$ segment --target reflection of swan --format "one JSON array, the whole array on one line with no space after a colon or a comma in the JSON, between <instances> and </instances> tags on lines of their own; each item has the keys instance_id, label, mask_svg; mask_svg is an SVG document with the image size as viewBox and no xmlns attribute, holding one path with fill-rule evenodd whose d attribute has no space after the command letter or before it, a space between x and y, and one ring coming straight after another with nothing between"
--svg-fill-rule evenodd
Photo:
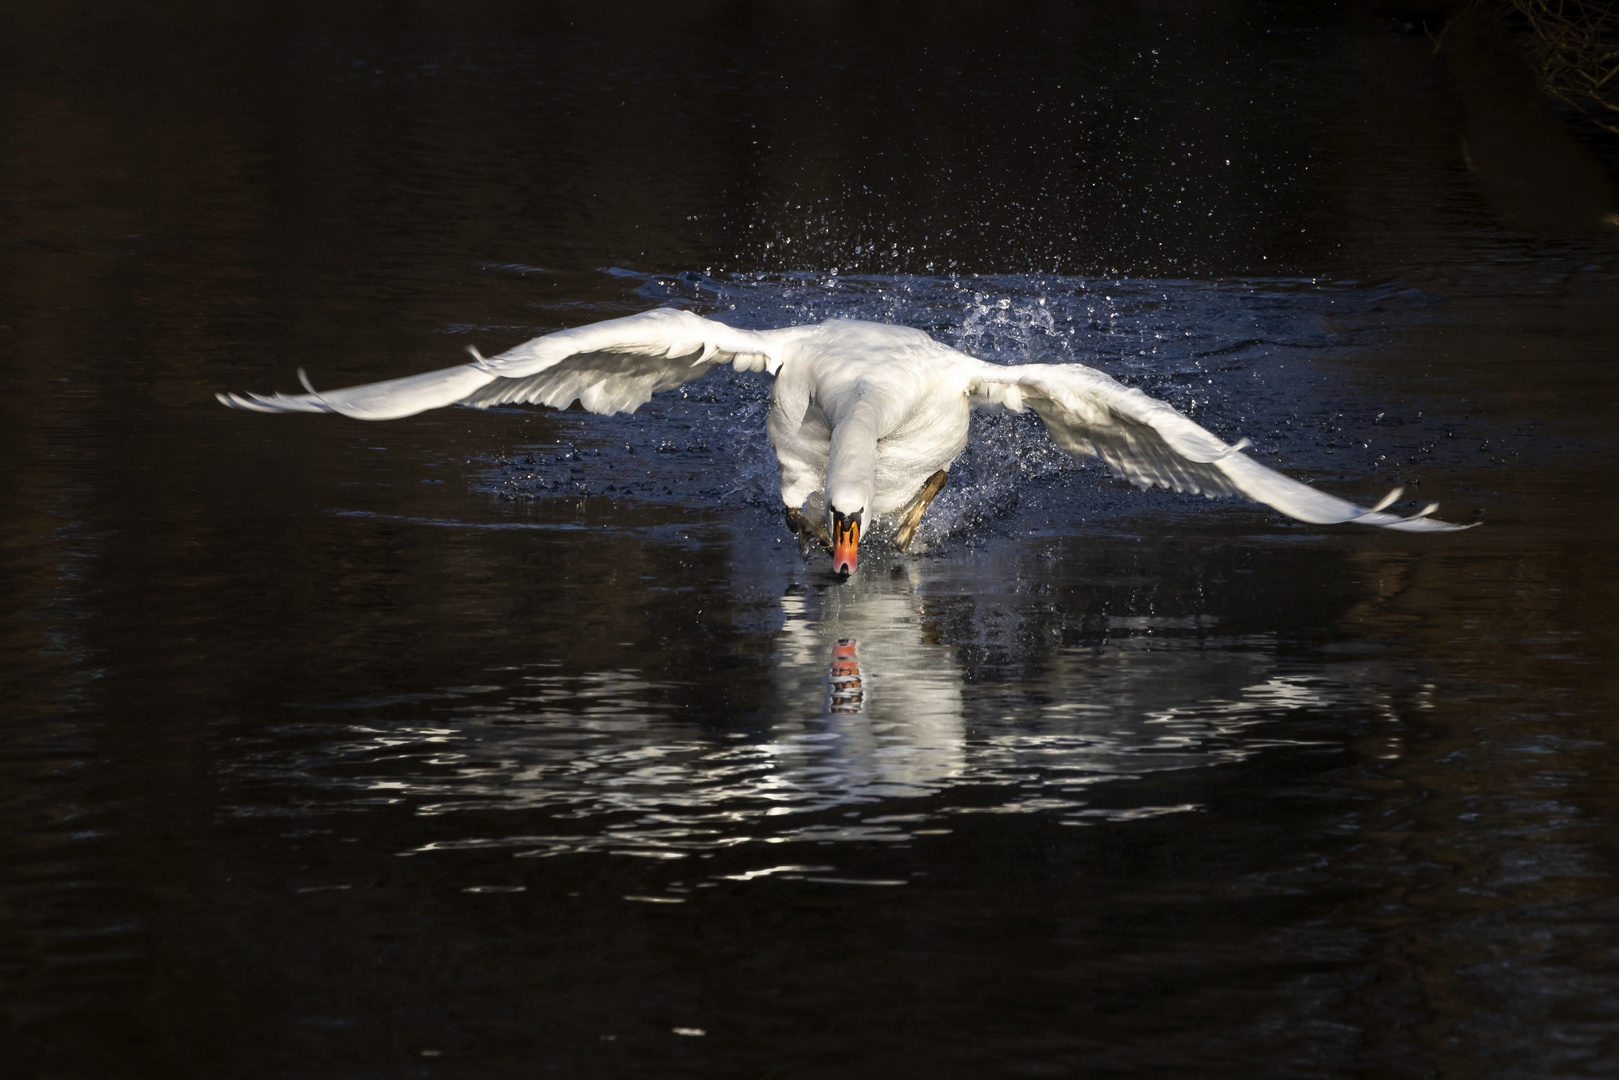
<instances>
[{"instance_id":1,"label":"reflection of swan","mask_svg":"<svg viewBox=\"0 0 1619 1080\"><path fill-rule=\"evenodd\" d=\"M961 674L948 647L928 642L921 630L922 602L909 575L862 575L853 588L791 591L781 599L782 618L772 676L782 718L769 728L777 759L788 769L812 763L816 786L861 798L924 794L963 772L964 758Z\"/></svg>"},{"instance_id":2,"label":"reflection of swan","mask_svg":"<svg viewBox=\"0 0 1619 1080\"><path fill-rule=\"evenodd\" d=\"M1433 505L1406 519L1382 511L1400 495L1398 489L1374 508L1364 509L1278 474L1240 452L1168 405L1079 364L995 365L970 357L910 328L847 320L767 331L748 331L673 309L661 309L542 336L495 357L435 372L323 393L296 395L217 395L227 405L250 410L332 412L372 421L401 417L454 403L481 407L510 402L539 402L561 408L577 401L593 413L633 412L656 392L672 389L728 361L742 370L767 370L776 377L767 427L780 465L781 493L790 526L831 548L835 571L853 572L861 531L878 515L901 514L894 542L903 551L967 439L971 408L1034 409L1059 447L1077 457L1099 456L1118 474L1137 484L1220 496L1241 493L1300 520L1315 523L1357 522L1413 532L1462 528L1425 517ZM830 534L799 508L823 495Z\"/></svg>"}]
</instances>

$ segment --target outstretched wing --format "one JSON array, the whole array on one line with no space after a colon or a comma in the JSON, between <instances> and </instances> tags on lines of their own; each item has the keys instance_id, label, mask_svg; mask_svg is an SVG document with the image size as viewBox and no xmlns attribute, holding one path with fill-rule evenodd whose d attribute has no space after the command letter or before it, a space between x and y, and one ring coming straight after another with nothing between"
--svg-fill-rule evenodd
<instances>
[{"instance_id":1,"label":"outstretched wing","mask_svg":"<svg viewBox=\"0 0 1619 1080\"><path fill-rule=\"evenodd\" d=\"M678 309L659 309L538 337L490 359L479 356L471 363L408 377L318 393L299 372L309 393L299 395L217 394L227 406L263 412L333 412L364 420L391 420L454 403L483 408L503 403L541 403L564 409L576 399L589 411L599 413L633 412L656 394L696 378L727 362L742 370L767 370L774 374L780 363L780 333L746 331Z\"/></svg>"},{"instance_id":2,"label":"outstretched wing","mask_svg":"<svg viewBox=\"0 0 1619 1080\"><path fill-rule=\"evenodd\" d=\"M1120 383L1103 372L1077 364L1000 366L980 362L968 391L977 405L1001 405L1019 412L1026 405L1036 410L1056 444L1075 457L1100 457L1114 473L1141 487L1157 486L1214 497L1240 493L1301 521L1317 524L1358 523L1405 531L1451 531L1471 527L1446 523L1429 517L1438 504L1431 504L1408 518L1383 512L1401 493L1398 488L1373 508L1363 508L1305 485L1269 468L1241 453L1248 440L1229 445L1167 404Z\"/></svg>"}]
</instances>

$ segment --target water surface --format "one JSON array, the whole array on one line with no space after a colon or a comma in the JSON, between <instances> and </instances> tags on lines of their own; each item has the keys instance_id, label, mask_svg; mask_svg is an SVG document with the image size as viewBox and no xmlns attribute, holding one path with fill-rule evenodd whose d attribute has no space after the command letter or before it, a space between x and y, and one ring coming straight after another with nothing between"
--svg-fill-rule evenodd
<instances>
[{"instance_id":1,"label":"water surface","mask_svg":"<svg viewBox=\"0 0 1619 1080\"><path fill-rule=\"evenodd\" d=\"M1616 281L1611 148L1488 79L1489 34L1463 23L1437 59L1429 26L1372 10L1177 5L851 10L707 7L607 19L581 6L38 9L4 14L0 183L5 718L0 727L0 999L19 1076L1589 1076L1613 1070L1619 1009L1613 717ZM1134 490L1053 450L1032 416L983 417L910 558L874 551L847 585L801 557L779 521L761 377L723 372L620 418L526 408L445 411L382 425L224 411L213 391L292 389L299 364L323 387L447 365L554 329L668 304L757 328L845 315L907 324L996 362L1087 362L1172 403L1275 466L1363 502L1394 486L1476 530L1434 537L1303 526L1249 504Z\"/></svg>"}]
</instances>

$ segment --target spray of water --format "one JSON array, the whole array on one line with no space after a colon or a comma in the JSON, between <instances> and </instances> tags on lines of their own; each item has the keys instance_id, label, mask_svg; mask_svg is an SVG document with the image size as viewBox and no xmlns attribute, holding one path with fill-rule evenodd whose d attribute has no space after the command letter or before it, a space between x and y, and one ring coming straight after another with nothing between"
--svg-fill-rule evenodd
<instances>
[{"instance_id":1,"label":"spray of water","mask_svg":"<svg viewBox=\"0 0 1619 1080\"><path fill-rule=\"evenodd\" d=\"M983 360L998 363L1084 363L1165 400L1228 440L1251 436L1262 454L1299 450L1299 435L1316 436L1331 427L1330 419L1300 415L1299 404L1315 396L1301 391L1287 366L1300 350L1353 349L1381 331L1391 308L1424 306L1433 299L1415 290L1290 280L1212 282L1033 275L958 276L854 275L826 272L646 275L615 269L613 275L632 281L641 306L681 306L743 327L768 328L840 317L910 325ZM557 416L561 443L531 447L493 463L488 485L500 498L515 500L592 496L693 505L777 507L776 464L765 433L769 378L724 370L646 405L635 417ZM950 485L931 508L918 538L925 547L1014 511L1030 488L1072 483L1104 484L1101 466L1076 461L1055 448L1032 413L975 415L969 445L952 468Z\"/></svg>"}]
</instances>

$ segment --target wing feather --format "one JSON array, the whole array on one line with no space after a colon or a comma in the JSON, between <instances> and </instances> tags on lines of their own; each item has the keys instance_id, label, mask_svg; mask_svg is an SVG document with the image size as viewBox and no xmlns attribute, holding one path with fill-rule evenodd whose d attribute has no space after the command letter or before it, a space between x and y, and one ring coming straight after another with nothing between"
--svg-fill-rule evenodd
<instances>
[{"instance_id":1,"label":"wing feather","mask_svg":"<svg viewBox=\"0 0 1619 1080\"><path fill-rule=\"evenodd\" d=\"M705 374L722 363L732 363L740 369L777 371L780 364L781 333L743 330L684 311L659 309L540 336L492 358L477 357L472 363L393 380L328 391L297 395L219 394L218 399L227 406L263 412L332 412L367 420L394 419L457 403L482 408L505 403L530 402L565 408L577 399L588 411L600 413L633 412L654 395Z\"/></svg>"},{"instance_id":2,"label":"wing feather","mask_svg":"<svg viewBox=\"0 0 1619 1080\"><path fill-rule=\"evenodd\" d=\"M1156 486L1215 497L1240 493L1299 520L1317 524L1352 522L1405 531L1451 531L1468 528L1430 518L1436 503L1406 518L1382 510L1400 495L1398 489L1374 508L1363 508L1285 476L1241 453L1248 440L1230 445L1168 405L1097 370L1076 364L1000 366L981 363L968 391L977 405L1032 406L1059 447L1077 457L1100 457L1115 474L1141 487Z\"/></svg>"}]
</instances>

